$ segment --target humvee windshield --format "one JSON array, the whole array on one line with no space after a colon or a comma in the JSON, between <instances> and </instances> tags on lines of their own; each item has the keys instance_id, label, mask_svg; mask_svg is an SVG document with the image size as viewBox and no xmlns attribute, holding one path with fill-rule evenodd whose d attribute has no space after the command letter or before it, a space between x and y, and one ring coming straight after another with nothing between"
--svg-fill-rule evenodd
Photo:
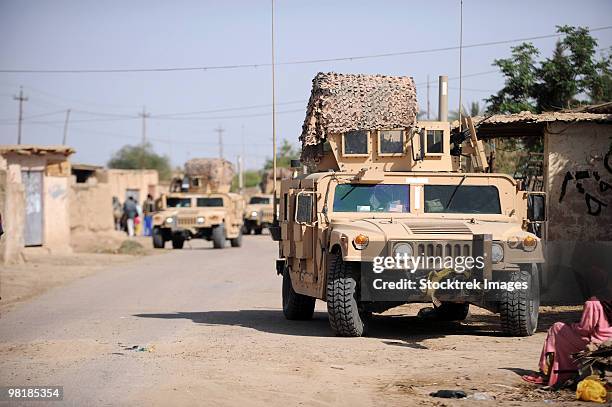
<instances>
[{"instance_id":1,"label":"humvee windshield","mask_svg":"<svg viewBox=\"0 0 612 407\"><path fill-rule=\"evenodd\" d=\"M209 197L205 198L197 198L197 207L223 207L223 198L221 197Z\"/></svg>"},{"instance_id":2,"label":"humvee windshield","mask_svg":"<svg viewBox=\"0 0 612 407\"><path fill-rule=\"evenodd\" d=\"M334 212L385 212L406 213L410 211L409 200L409 185L399 185L383 184L371 185L349 184L336 185L333 207Z\"/></svg>"},{"instance_id":3,"label":"humvee windshield","mask_svg":"<svg viewBox=\"0 0 612 407\"><path fill-rule=\"evenodd\" d=\"M189 198L168 197L167 199L166 197L166 203L167 207L172 208L176 208L191 207L191 198L190 198Z\"/></svg>"},{"instance_id":4,"label":"humvee windshield","mask_svg":"<svg viewBox=\"0 0 612 407\"><path fill-rule=\"evenodd\" d=\"M266 197L251 197L249 204L270 204L270 199Z\"/></svg>"},{"instance_id":5,"label":"humvee windshield","mask_svg":"<svg viewBox=\"0 0 612 407\"><path fill-rule=\"evenodd\" d=\"M439 185L424 185L425 213L451 213L474 214L501 214L501 208L498 189L494 186L473 186Z\"/></svg>"}]
</instances>

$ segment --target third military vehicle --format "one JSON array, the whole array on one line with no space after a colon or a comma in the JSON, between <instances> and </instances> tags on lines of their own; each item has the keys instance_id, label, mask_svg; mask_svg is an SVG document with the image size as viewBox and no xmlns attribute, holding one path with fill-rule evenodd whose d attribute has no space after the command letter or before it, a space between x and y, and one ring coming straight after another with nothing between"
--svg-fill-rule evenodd
<instances>
[{"instance_id":1,"label":"third military vehicle","mask_svg":"<svg viewBox=\"0 0 612 407\"><path fill-rule=\"evenodd\" d=\"M514 179L504 174L488 173L485 151L470 120L465 120L461 129L453 134L442 112L440 121L417 121L416 92L412 78L374 75L320 74L315 77L302 134L302 162L310 168L310 173L281 181L278 227L271 229L273 237L280 242L276 271L283 277L282 296L284 316L289 319L308 319L312 317L316 298L326 302L331 328L339 336L361 336L366 332L370 316L404 303L428 302L433 304L436 318L443 320L461 320L467 317L470 303L500 314L503 332L517 336L532 335L537 328L539 300L539 264L544 262L542 240L531 231L533 225L543 223L543 195L523 191ZM441 101L446 99L447 83L441 79Z\"/></svg>"}]
</instances>

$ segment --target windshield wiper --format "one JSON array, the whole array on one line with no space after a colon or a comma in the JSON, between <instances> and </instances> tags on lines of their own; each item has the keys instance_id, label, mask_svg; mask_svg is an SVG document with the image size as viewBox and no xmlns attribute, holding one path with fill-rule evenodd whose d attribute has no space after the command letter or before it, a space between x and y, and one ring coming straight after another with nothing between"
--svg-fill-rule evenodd
<instances>
[{"instance_id":1,"label":"windshield wiper","mask_svg":"<svg viewBox=\"0 0 612 407\"><path fill-rule=\"evenodd\" d=\"M452 193L450 198L446 206L446 210L449 210L455 195L459 188L467 178L467 174L463 176L463 177L459 183L455 188Z\"/></svg>"}]
</instances>

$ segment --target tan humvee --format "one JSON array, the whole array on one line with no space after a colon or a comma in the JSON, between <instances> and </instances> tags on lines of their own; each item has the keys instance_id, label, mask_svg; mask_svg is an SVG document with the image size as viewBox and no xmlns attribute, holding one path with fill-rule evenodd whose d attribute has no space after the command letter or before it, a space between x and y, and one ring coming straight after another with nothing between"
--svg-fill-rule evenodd
<instances>
[{"instance_id":1,"label":"tan humvee","mask_svg":"<svg viewBox=\"0 0 612 407\"><path fill-rule=\"evenodd\" d=\"M229 192L230 186L228 182L212 182L210 175L205 176L187 171L188 175L173 182L170 193L162 196L158 203L160 210L153 215L153 243L155 248L163 248L166 241L172 241L172 248L179 249L183 247L185 240L199 238L212 241L214 248L224 248L228 239L233 247L240 247L242 240L243 214L245 205L242 195ZM226 172L222 177L231 181L231 164L225 161L223 165L227 165ZM211 160L210 164L215 166L215 170L220 167L218 160Z\"/></svg>"},{"instance_id":2,"label":"tan humvee","mask_svg":"<svg viewBox=\"0 0 612 407\"><path fill-rule=\"evenodd\" d=\"M543 196L523 192L515 180L504 174L466 172L460 161L461 155L470 154L472 169L483 171L487 166L484 149L468 119L466 132L451 136L449 122L416 122L413 79L375 76L320 74L315 78L302 138L302 158L315 172L281 181L279 228L271 228L272 235L279 241L280 257L277 261L277 273L283 275L283 310L287 319L309 319L313 315L315 299L326 301L331 327L340 336L360 336L365 333L370 315L409 302L433 302L433 317L443 320L461 320L466 318L471 303L500 314L504 332L519 336L532 335L537 327L539 300L538 264L544 262L541 238L527 230L543 224L542 216L528 216L528 201L543 204ZM390 265L378 275L374 266L385 256L396 258L449 258L452 265L424 262L412 267ZM351 113L377 105L383 112L368 112L358 115L363 130L342 130L347 125L338 109L346 98L350 99ZM428 286L452 281L483 284L451 290ZM351 91L354 87L377 93L374 100ZM458 267L469 256L482 259L468 267ZM519 290L498 289L511 286L523 288ZM336 86L334 92L319 91ZM485 288L485 279L494 286ZM320 123L322 116L330 121Z\"/></svg>"},{"instance_id":3,"label":"tan humvee","mask_svg":"<svg viewBox=\"0 0 612 407\"><path fill-rule=\"evenodd\" d=\"M250 197L244 212L244 225L243 230L245 234L249 234L253 231L257 235L261 234L263 229L269 227L273 221L273 196L266 194L255 194Z\"/></svg>"}]
</instances>

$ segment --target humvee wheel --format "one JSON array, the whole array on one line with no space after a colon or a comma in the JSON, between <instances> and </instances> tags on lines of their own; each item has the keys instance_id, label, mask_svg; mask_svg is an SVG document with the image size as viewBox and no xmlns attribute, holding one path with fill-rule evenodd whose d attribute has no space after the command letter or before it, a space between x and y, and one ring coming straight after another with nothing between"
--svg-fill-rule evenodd
<instances>
[{"instance_id":1,"label":"humvee wheel","mask_svg":"<svg viewBox=\"0 0 612 407\"><path fill-rule=\"evenodd\" d=\"M174 235L172 238L172 245L173 249L182 249L184 245L185 239L185 237L181 235Z\"/></svg>"},{"instance_id":2,"label":"humvee wheel","mask_svg":"<svg viewBox=\"0 0 612 407\"><path fill-rule=\"evenodd\" d=\"M282 301L283 309L283 313L286 319L291 320L307 320L312 318L314 311L316 299L315 298L300 294L295 292L292 286L290 275L288 267L285 267L283 271Z\"/></svg>"},{"instance_id":3,"label":"humvee wheel","mask_svg":"<svg viewBox=\"0 0 612 407\"><path fill-rule=\"evenodd\" d=\"M232 247L241 247L243 232L242 234L242 229L241 229L238 236L237 237L230 240L231 246Z\"/></svg>"},{"instance_id":4,"label":"humvee wheel","mask_svg":"<svg viewBox=\"0 0 612 407\"><path fill-rule=\"evenodd\" d=\"M213 228L211 238L212 236L213 246L216 249L224 248L226 240L225 233L224 225L220 225Z\"/></svg>"},{"instance_id":5,"label":"humvee wheel","mask_svg":"<svg viewBox=\"0 0 612 407\"><path fill-rule=\"evenodd\" d=\"M521 265L520 270L511 272L509 282L527 282L528 290L503 291L500 303L500 314L502 329L503 333L513 336L530 336L534 334L537 328L539 311L540 297L538 269L536 264L529 265Z\"/></svg>"},{"instance_id":6,"label":"humvee wheel","mask_svg":"<svg viewBox=\"0 0 612 407\"><path fill-rule=\"evenodd\" d=\"M251 228L245 223L242 228L243 234L246 235L250 235L251 231Z\"/></svg>"},{"instance_id":7,"label":"humvee wheel","mask_svg":"<svg viewBox=\"0 0 612 407\"><path fill-rule=\"evenodd\" d=\"M358 289L359 279L352 264L344 262L340 254L334 253L330 255L327 279L327 306L330 324L332 329L338 336L353 337L363 336L367 330L367 325L369 314L360 310L358 300Z\"/></svg>"},{"instance_id":8,"label":"humvee wheel","mask_svg":"<svg viewBox=\"0 0 612 407\"><path fill-rule=\"evenodd\" d=\"M163 237L162 233L160 229L156 227L152 231L153 248L164 248L165 244L165 241Z\"/></svg>"},{"instance_id":9,"label":"humvee wheel","mask_svg":"<svg viewBox=\"0 0 612 407\"><path fill-rule=\"evenodd\" d=\"M259 226L254 228L254 234L257 235L261 235L262 233L263 227Z\"/></svg>"},{"instance_id":10,"label":"humvee wheel","mask_svg":"<svg viewBox=\"0 0 612 407\"><path fill-rule=\"evenodd\" d=\"M439 307L435 307L435 314L439 320L446 321L462 321L466 319L469 312L469 303L461 303L443 302Z\"/></svg>"}]
</instances>

